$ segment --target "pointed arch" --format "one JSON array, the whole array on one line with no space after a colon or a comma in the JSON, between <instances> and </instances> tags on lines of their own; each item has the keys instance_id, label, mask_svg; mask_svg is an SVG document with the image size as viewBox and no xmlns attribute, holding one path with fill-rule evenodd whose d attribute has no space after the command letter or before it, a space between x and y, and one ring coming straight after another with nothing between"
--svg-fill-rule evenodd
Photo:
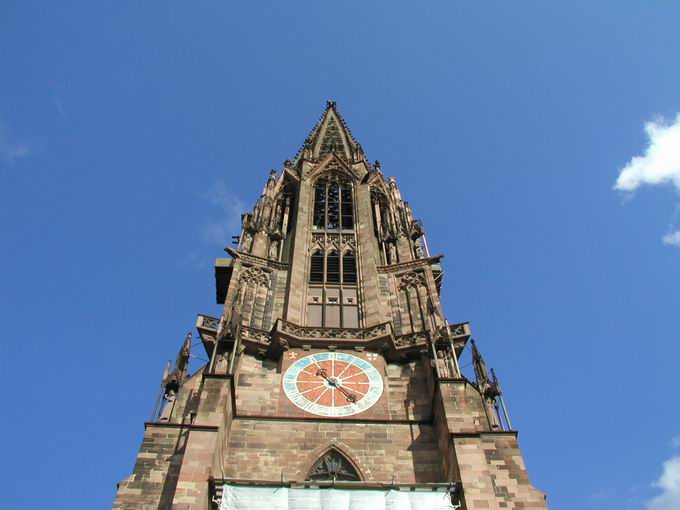
<instances>
[{"instance_id":1,"label":"pointed arch","mask_svg":"<svg viewBox=\"0 0 680 510\"><path fill-rule=\"evenodd\" d=\"M347 179L354 184L358 184L360 181L360 177L355 168L349 165L335 154L329 154L314 168L305 176L309 181L313 182L322 177L329 174L336 174Z\"/></svg>"},{"instance_id":2,"label":"pointed arch","mask_svg":"<svg viewBox=\"0 0 680 510\"><path fill-rule=\"evenodd\" d=\"M313 184L314 202L312 227L316 230L354 230L354 212L353 183L351 178L340 172L333 170L320 175L315 179Z\"/></svg>"},{"instance_id":3,"label":"pointed arch","mask_svg":"<svg viewBox=\"0 0 680 510\"><path fill-rule=\"evenodd\" d=\"M347 248L342 256L342 280L344 284L357 284L357 267L355 254L353 250Z\"/></svg>"},{"instance_id":4,"label":"pointed arch","mask_svg":"<svg viewBox=\"0 0 680 510\"><path fill-rule=\"evenodd\" d=\"M350 481L363 481L363 477L361 471L351 458L335 446L331 446L315 459L308 471L306 476L306 480Z\"/></svg>"},{"instance_id":5,"label":"pointed arch","mask_svg":"<svg viewBox=\"0 0 680 510\"><path fill-rule=\"evenodd\" d=\"M309 279L310 283L324 283L324 253L321 248L315 248L311 255L310 260L310 277Z\"/></svg>"}]
</instances>

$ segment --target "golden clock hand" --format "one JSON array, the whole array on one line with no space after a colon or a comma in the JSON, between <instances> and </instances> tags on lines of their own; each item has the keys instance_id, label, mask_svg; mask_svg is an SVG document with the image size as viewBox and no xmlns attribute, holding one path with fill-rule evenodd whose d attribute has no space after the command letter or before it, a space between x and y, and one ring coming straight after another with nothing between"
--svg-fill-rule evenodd
<instances>
[{"instance_id":1,"label":"golden clock hand","mask_svg":"<svg viewBox=\"0 0 680 510\"><path fill-rule=\"evenodd\" d=\"M356 395L350 393L345 390L338 382L337 378L329 378L326 373L326 369L320 368L315 374L322 377L333 387L339 390L345 397L347 401L352 403L356 403Z\"/></svg>"},{"instance_id":2,"label":"golden clock hand","mask_svg":"<svg viewBox=\"0 0 680 510\"><path fill-rule=\"evenodd\" d=\"M353 394L351 394L345 390L342 386L336 385L336 388L346 397L347 401L352 403L356 403L356 396Z\"/></svg>"}]
</instances>

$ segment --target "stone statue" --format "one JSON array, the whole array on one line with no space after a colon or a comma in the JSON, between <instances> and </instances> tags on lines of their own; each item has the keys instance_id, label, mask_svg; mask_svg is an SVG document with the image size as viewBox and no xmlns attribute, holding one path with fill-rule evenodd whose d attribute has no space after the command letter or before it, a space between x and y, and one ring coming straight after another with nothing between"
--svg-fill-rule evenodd
<instances>
[{"instance_id":1,"label":"stone statue","mask_svg":"<svg viewBox=\"0 0 680 510\"><path fill-rule=\"evenodd\" d=\"M274 260L278 260L278 253L279 241L277 240L272 240L270 241L269 252L269 258Z\"/></svg>"},{"instance_id":2,"label":"stone statue","mask_svg":"<svg viewBox=\"0 0 680 510\"><path fill-rule=\"evenodd\" d=\"M393 264L397 263L397 251L395 243L391 242L388 242L388 262L389 264Z\"/></svg>"},{"instance_id":3,"label":"stone statue","mask_svg":"<svg viewBox=\"0 0 680 510\"><path fill-rule=\"evenodd\" d=\"M279 230L279 228L282 223L282 209L283 207L282 200L278 200L276 204L275 209L274 216L272 224L272 229L275 231Z\"/></svg>"},{"instance_id":4,"label":"stone statue","mask_svg":"<svg viewBox=\"0 0 680 510\"><path fill-rule=\"evenodd\" d=\"M215 367L215 373L224 374L228 373L227 372L230 354L226 352L218 354Z\"/></svg>"},{"instance_id":5,"label":"stone statue","mask_svg":"<svg viewBox=\"0 0 680 510\"><path fill-rule=\"evenodd\" d=\"M175 390L169 389L163 397L164 403L159 421L169 421L175 404L176 398Z\"/></svg>"},{"instance_id":6,"label":"stone statue","mask_svg":"<svg viewBox=\"0 0 680 510\"><path fill-rule=\"evenodd\" d=\"M243 236L242 249L242 250L246 251L250 251L251 246L252 242L252 234L249 232L245 232Z\"/></svg>"},{"instance_id":7,"label":"stone statue","mask_svg":"<svg viewBox=\"0 0 680 510\"><path fill-rule=\"evenodd\" d=\"M488 410L487 414L489 419L491 428L496 430L501 428L497 410L496 399L494 398L485 399L485 404Z\"/></svg>"},{"instance_id":8,"label":"stone statue","mask_svg":"<svg viewBox=\"0 0 680 510\"><path fill-rule=\"evenodd\" d=\"M449 367L447 361L445 352L442 350L437 350L437 364L439 369L439 373L441 378L450 378L451 376Z\"/></svg>"},{"instance_id":9,"label":"stone statue","mask_svg":"<svg viewBox=\"0 0 680 510\"><path fill-rule=\"evenodd\" d=\"M416 258L421 259L419 258L424 258L424 254L420 239L416 239L414 242L414 250Z\"/></svg>"}]
</instances>

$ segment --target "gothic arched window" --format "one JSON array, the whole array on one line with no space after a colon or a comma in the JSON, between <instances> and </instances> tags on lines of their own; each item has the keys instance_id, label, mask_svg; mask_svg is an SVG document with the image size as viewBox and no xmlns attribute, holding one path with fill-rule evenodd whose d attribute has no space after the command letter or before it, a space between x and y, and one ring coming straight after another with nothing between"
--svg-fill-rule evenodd
<instances>
[{"instance_id":1,"label":"gothic arched window","mask_svg":"<svg viewBox=\"0 0 680 510\"><path fill-rule=\"evenodd\" d=\"M357 284L357 273L356 260L355 256L353 252L346 252L342 258L342 280L344 284Z\"/></svg>"},{"instance_id":2,"label":"gothic arched window","mask_svg":"<svg viewBox=\"0 0 680 510\"><path fill-rule=\"evenodd\" d=\"M310 283L324 283L324 253L320 250L316 250L311 254L310 273Z\"/></svg>"},{"instance_id":3,"label":"gothic arched window","mask_svg":"<svg viewBox=\"0 0 680 510\"><path fill-rule=\"evenodd\" d=\"M360 481L361 479L357 471L348 459L335 449L331 449L326 453L317 461L309 472L307 479L312 480L345 481Z\"/></svg>"},{"instance_id":4,"label":"gothic arched window","mask_svg":"<svg viewBox=\"0 0 680 510\"><path fill-rule=\"evenodd\" d=\"M334 250L327 254L326 263L326 283L336 284L340 282L340 254Z\"/></svg>"},{"instance_id":5,"label":"gothic arched window","mask_svg":"<svg viewBox=\"0 0 680 510\"><path fill-rule=\"evenodd\" d=\"M314 197L313 228L317 230L354 230L353 200L352 185L350 179L338 173L331 173L318 178L314 187Z\"/></svg>"},{"instance_id":6,"label":"gothic arched window","mask_svg":"<svg viewBox=\"0 0 680 510\"><path fill-rule=\"evenodd\" d=\"M358 284L357 265L355 252L356 244L354 225L353 183L349 176L336 171L330 171L317 178L314 184L314 201L312 223L314 234L314 247L310 257L307 314L307 326L355 328L359 328Z\"/></svg>"}]
</instances>

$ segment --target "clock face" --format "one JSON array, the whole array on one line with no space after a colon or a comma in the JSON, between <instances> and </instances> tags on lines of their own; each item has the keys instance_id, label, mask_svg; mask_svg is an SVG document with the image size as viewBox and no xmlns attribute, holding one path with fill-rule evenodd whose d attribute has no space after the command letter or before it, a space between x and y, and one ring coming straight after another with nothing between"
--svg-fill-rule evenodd
<instances>
[{"instance_id":1,"label":"clock face","mask_svg":"<svg viewBox=\"0 0 680 510\"><path fill-rule=\"evenodd\" d=\"M287 370L283 378L283 389L288 399L300 409L320 416L339 417L355 415L368 409L379 400L383 392L383 381L381 375L372 364L356 356L338 352L324 352L306 356L293 363Z\"/></svg>"}]
</instances>

